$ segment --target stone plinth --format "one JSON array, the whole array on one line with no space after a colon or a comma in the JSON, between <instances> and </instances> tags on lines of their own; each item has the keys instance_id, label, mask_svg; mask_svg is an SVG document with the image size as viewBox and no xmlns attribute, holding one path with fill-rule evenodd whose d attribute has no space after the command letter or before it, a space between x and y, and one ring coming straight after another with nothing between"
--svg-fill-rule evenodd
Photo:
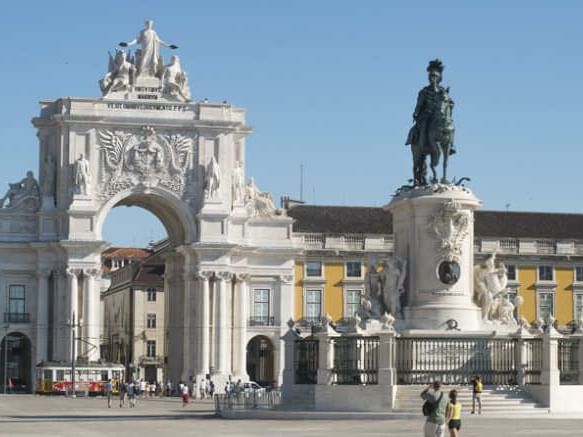
<instances>
[{"instance_id":1,"label":"stone plinth","mask_svg":"<svg viewBox=\"0 0 583 437\"><path fill-rule=\"evenodd\" d=\"M481 203L469 189L460 186L436 184L428 187L418 187L402 190L386 207L393 215L394 255L402 259L408 260L408 266L404 314L406 327L410 329L427 329L440 330L447 329L476 330L480 328L480 311L473 302L473 241L474 237L473 220L473 212Z\"/></svg>"}]
</instances>

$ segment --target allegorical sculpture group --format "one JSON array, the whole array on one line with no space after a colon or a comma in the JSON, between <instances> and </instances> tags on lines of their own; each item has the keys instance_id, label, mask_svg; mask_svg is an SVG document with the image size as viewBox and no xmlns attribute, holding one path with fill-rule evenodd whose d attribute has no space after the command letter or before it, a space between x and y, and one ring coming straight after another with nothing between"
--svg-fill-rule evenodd
<instances>
[{"instance_id":1,"label":"allegorical sculpture group","mask_svg":"<svg viewBox=\"0 0 583 437\"><path fill-rule=\"evenodd\" d=\"M429 85L425 87L419 92L415 109L413 116L414 124L410 130L405 144L411 146L413 161L413 181L415 186L423 186L440 182L446 184L450 183L447 179L447 168L449 155L455 153L454 142L454 136L455 130L452 117L454 103L449 94L449 89L440 85L444 66L438 58L430 62L427 68L429 81ZM442 156L443 158L443 171L441 181L437 175L437 167ZM429 158L432 175L429 182L427 178L427 162Z\"/></svg>"},{"instance_id":2,"label":"allegorical sculpture group","mask_svg":"<svg viewBox=\"0 0 583 437\"><path fill-rule=\"evenodd\" d=\"M169 64L165 65L160 50L160 45L174 50L178 47L163 41L153 29L153 21L149 20L145 22L145 27L136 38L128 42L119 43L122 48L138 44L140 47L133 55L126 53L123 49L117 50L115 56L109 55L108 73L98 82L104 97L115 93L133 91L138 84L139 78L154 79L159 79L162 94L178 101L187 102L191 100L191 95L186 74L182 69L178 56L172 56ZM145 83L144 87L149 87L149 83Z\"/></svg>"}]
</instances>

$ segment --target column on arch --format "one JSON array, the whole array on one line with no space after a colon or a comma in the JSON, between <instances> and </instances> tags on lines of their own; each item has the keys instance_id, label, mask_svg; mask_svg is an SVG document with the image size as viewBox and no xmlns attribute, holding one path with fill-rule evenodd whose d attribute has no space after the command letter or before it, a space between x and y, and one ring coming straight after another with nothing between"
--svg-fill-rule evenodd
<instances>
[{"instance_id":1,"label":"column on arch","mask_svg":"<svg viewBox=\"0 0 583 437\"><path fill-rule=\"evenodd\" d=\"M227 302L228 298L227 295L232 274L228 272L219 272L216 276L217 279L216 284L217 295L216 322L215 326L216 344L215 350L216 352L216 373L225 375L230 373L230 357L228 339L228 315L229 317Z\"/></svg>"},{"instance_id":2,"label":"column on arch","mask_svg":"<svg viewBox=\"0 0 583 437\"><path fill-rule=\"evenodd\" d=\"M84 329L85 336L83 344L84 353L89 361L97 361L100 357L101 310L100 297L100 292L98 280L102 271L98 268L84 269L83 276L84 283L83 286L83 307Z\"/></svg>"},{"instance_id":3,"label":"column on arch","mask_svg":"<svg viewBox=\"0 0 583 437\"><path fill-rule=\"evenodd\" d=\"M289 319L294 317L294 299L293 275L279 275L279 313L280 337L284 336L288 329L287 322ZM285 365L284 354L284 348L285 344L283 340L275 341L274 347L275 369L278 373L277 377L280 385L283 381L283 373Z\"/></svg>"},{"instance_id":4,"label":"column on arch","mask_svg":"<svg viewBox=\"0 0 583 437\"><path fill-rule=\"evenodd\" d=\"M75 323L79 322L80 318L79 304L78 287L80 269L68 267L66 271L67 277L67 292L69 298L68 301L69 304L67 322L72 322L74 317ZM71 340L72 330L68 328L66 337L68 344L67 350L69 355L68 359L71 360ZM78 340L75 340L75 354L77 357L79 353Z\"/></svg>"},{"instance_id":5,"label":"column on arch","mask_svg":"<svg viewBox=\"0 0 583 437\"><path fill-rule=\"evenodd\" d=\"M210 293L210 286L209 281L213 274L211 271L200 271L197 273L198 285L198 297L196 317L197 319L196 325L197 337L196 345L198 377L199 381L210 373L210 351L211 335L210 324L211 316Z\"/></svg>"},{"instance_id":6,"label":"column on arch","mask_svg":"<svg viewBox=\"0 0 583 437\"><path fill-rule=\"evenodd\" d=\"M48 360L49 320L49 282L50 270L46 269L40 269L37 274L37 299L36 332L36 358L35 363L39 363L39 362Z\"/></svg>"},{"instance_id":7,"label":"column on arch","mask_svg":"<svg viewBox=\"0 0 583 437\"><path fill-rule=\"evenodd\" d=\"M236 274L235 295L233 301L233 317L234 322L233 333L233 359L234 373L243 380L248 380L246 365L247 341L247 330L249 314L249 274Z\"/></svg>"}]
</instances>

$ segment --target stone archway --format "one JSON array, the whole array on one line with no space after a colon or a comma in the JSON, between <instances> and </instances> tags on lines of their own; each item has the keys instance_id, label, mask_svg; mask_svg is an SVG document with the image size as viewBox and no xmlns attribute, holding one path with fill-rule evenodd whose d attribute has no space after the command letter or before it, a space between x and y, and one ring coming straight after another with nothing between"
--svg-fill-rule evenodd
<instances>
[{"instance_id":1,"label":"stone archway","mask_svg":"<svg viewBox=\"0 0 583 437\"><path fill-rule=\"evenodd\" d=\"M5 382L5 369L7 369L7 375L9 379L8 387L12 385L12 389L8 388L6 392L14 391L12 392L31 393L33 384L31 369L31 355L32 349L30 340L26 335L16 332L12 332L3 337L0 347L0 376L1 385L4 386Z\"/></svg>"},{"instance_id":2,"label":"stone archway","mask_svg":"<svg viewBox=\"0 0 583 437\"><path fill-rule=\"evenodd\" d=\"M274 365L274 347L270 339L265 336L259 335L252 338L247 345L247 373L249 376L250 380L254 381L263 386L272 386L275 380Z\"/></svg>"}]
</instances>

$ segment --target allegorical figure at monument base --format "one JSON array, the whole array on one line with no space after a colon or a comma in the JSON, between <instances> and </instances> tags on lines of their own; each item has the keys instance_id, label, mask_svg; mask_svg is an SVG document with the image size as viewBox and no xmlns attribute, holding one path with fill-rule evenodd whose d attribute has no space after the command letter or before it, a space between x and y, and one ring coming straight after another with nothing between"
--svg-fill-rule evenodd
<instances>
[{"instance_id":1,"label":"allegorical figure at monument base","mask_svg":"<svg viewBox=\"0 0 583 437\"><path fill-rule=\"evenodd\" d=\"M442 183L448 183L446 174L449 155L455 153L454 144L454 129L452 114L454 103L449 94L449 88L445 88L440 85L444 66L438 58L429 62L427 69L428 73L429 85L425 87L419 92L415 109L413 116L414 124L410 130L405 144L411 146L413 161L414 185L419 186L427 185L427 158L429 158L432 175L431 183L438 183L436 168L438 166L441 155L443 155L443 170Z\"/></svg>"}]
</instances>

